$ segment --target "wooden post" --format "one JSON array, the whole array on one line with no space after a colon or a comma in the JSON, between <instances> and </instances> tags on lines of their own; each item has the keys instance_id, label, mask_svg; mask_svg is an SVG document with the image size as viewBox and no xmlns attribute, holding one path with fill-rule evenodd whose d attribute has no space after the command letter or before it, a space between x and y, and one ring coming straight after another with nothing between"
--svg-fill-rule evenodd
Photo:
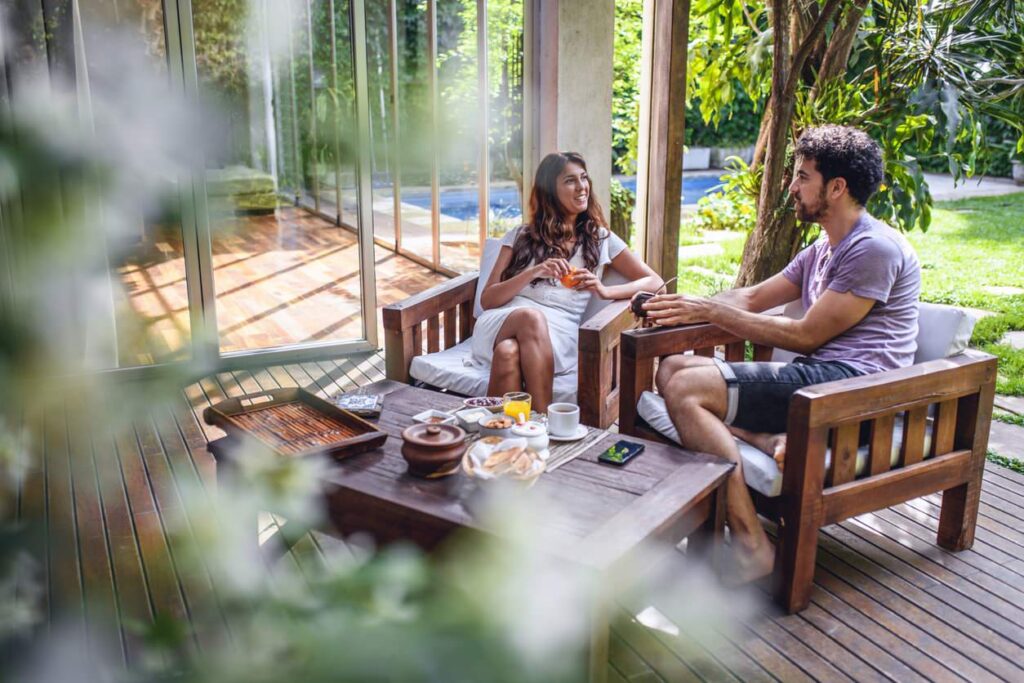
<instances>
[{"instance_id":1,"label":"wooden post","mask_svg":"<svg viewBox=\"0 0 1024 683\"><path fill-rule=\"evenodd\" d=\"M645 59L650 61L643 67L650 80L642 84L649 94L649 100L641 103L641 122L640 157L638 167L638 247L642 248L645 261L666 280L677 276L683 151L688 32L690 0L649 0L644 13L650 15L651 21L645 21Z\"/></svg>"}]
</instances>

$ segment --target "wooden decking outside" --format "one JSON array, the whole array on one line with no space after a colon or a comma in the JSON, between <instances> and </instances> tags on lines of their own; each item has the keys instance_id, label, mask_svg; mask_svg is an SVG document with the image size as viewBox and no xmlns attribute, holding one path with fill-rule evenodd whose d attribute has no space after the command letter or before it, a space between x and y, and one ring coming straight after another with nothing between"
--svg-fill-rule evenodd
<instances>
[{"instance_id":1,"label":"wooden decking outside","mask_svg":"<svg viewBox=\"0 0 1024 683\"><path fill-rule=\"evenodd\" d=\"M1024 476L990 464L986 472L974 549L953 555L935 545L939 500L934 495L823 529L811 607L790 617L768 606L738 631L722 635L713 646L686 629L649 619L651 605L618 604L613 625L609 681L990 680L1024 680ZM19 496L17 511L22 518L43 520L48 539L43 557L47 608L53 616L60 604L80 627L109 616L121 627L118 655L129 667L140 663L139 640L131 624L165 614L201 623L200 615L220 610L217 589L206 572L187 570L184 561L195 539L165 533L172 516L186 513L182 486L195 483L212 496L214 469L205 444L222 433L202 423L201 409L223 398L277 386L301 386L326 398L384 377L382 355L370 355L218 374L188 386L172 404L151 409L149 416L113 433L90 430L74 402L26 428L45 451L41 469L33 470ZM325 545L341 543L325 535L306 535L281 561L305 564L326 558ZM105 463L116 462L115 477L98 476ZM191 640L196 649L209 646L201 632ZM262 534L272 535L275 523L271 518Z\"/></svg>"}]
</instances>

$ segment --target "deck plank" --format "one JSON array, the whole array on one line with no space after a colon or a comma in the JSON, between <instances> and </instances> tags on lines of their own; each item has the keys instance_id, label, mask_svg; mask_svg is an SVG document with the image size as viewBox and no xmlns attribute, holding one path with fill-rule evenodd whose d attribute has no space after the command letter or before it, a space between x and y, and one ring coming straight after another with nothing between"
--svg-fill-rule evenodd
<instances>
[{"instance_id":1,"label":"deck plank","mask_svg":"<svg viewBox=\"0 0 1024 683\"><path fill-rule=\"evenodd\" d=\"M935 543L940 498L936 494L822 529L811 605L799 615L784 615L768 606L734 632L709 634L691 624L679 624L679 635L648 628L631 616L636 606L619 606L611 626L609 681L796 680L1024 680L1024 477L989 464L985 473L974 549L952 554ZM213 631L193 631L188 647L215 647L220 637L218 588L203 563L185 562L196 550L191 515L183 500L185 486L204 496L214 495L215 465L205 446L224 432L203 422L202 410L227 397L298 385L326 399L385 377L382 353L224 372L189 384L170 405L161 405L128 428L99 433L76 421L74 406L39 417L26 416L26 428L41 455L19 493L18 514L45 529L49 540L42 553L43 576L52 567L46 609L66 615L57 605L71 605L71 618L83 627L109 615L120 622L124 661L140 665L143 646L129 623L146 623L162 613ZM310 579L337 555L352 556L343 540L313 532L305 535L273 567ZM274 535L285 521L269 515L264 535ZM167 534L171 519L186 521L181 534Z\"/></svg>"}]
</instances>

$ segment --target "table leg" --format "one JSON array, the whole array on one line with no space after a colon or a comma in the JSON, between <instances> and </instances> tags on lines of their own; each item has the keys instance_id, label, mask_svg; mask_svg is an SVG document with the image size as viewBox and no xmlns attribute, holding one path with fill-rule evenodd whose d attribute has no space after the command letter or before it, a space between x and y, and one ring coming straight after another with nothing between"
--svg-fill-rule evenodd
<instances>
[{"instance_id":1,"label":"table leg","mask_svg":"<svg viewBox=\"0 0 1024 683\"><path fill-rule=\"evenodd\" d=\"M726 517L726 506L727 480L723 480L722 484L709 494L710 498L709 515L699 529L688 537L687 546L687 554L707 562L712 570L717 573L721 566L721 556L724 544L724 528Z\"/></svg>"},{"instance_id":2,"label":"table leg","mask_svg":"<svg viewBox=\"0 0 1024 683\"><path fill-rule=\"evenodd\" d=\"M611 610L610 597L601 589L595 599L591 614L590 642L587 652L587 680L591 683L606 683L609 663L610 618Z\"/></svg>"}]
</instances>

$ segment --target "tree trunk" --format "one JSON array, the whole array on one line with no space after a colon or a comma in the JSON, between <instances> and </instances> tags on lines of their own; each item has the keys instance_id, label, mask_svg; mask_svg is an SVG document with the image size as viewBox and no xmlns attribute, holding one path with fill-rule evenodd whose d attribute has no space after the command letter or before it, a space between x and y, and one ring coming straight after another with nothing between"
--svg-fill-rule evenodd
<instances>
[{"instance_id":1,"label":"tree trunk","mask_svg":"<svg viewBox=\"0 0 1024 683\"><path fill-rule=\"evenodd\" d=\"M848 9L836 23L836 27L821 62L817 81L811 93L811 98L816 99L821 86L831 80L840 76L846 72L848 61L857 32L865 11L868 0L855 0L854 4Z\"/></svg>"},{"instance_id":2,"label":"tree trunk","mask_svg":"<svg viewBox=\"0 0 1024 683\"><path fill-rule=\"evenodd\" d=\"M796 91L802 70L824 36L825 27L840 6L842 0L829 0L814 21L814 25L806 29L801 41L793 41L791 31L797 24L790 12L790 0L772 0L771 4L774 20L772 85L770 98L771 114L764 137L764 168L757 209L757 222L745 245L742 262L735 284L739 287L756 284L781 271L792 257L793 250L801 235L792 209L788 204L788 188L792 171L786 167L786 156L795 109Z\"/></svg>"},{"instance_id":3,"label":"tree trunk","mask_svg":"<svg viewBox=\"0 0 1024 683\"><path fill-rule=\"evenodd\" d=\"M755 284L765 279L783 267L788 259L790 240L786 239L784 214L788 211L783 205L786 151L794 103L792 99L786 97L786 88L791 72L790 31L791 30L789 0L771 0L775 31L773 42L773 68L771 92L772 114L767 128L763 176L758 203L757 222L745 245L741 267L735 284L739 287Z\"/></svg>"}]
</instances>

